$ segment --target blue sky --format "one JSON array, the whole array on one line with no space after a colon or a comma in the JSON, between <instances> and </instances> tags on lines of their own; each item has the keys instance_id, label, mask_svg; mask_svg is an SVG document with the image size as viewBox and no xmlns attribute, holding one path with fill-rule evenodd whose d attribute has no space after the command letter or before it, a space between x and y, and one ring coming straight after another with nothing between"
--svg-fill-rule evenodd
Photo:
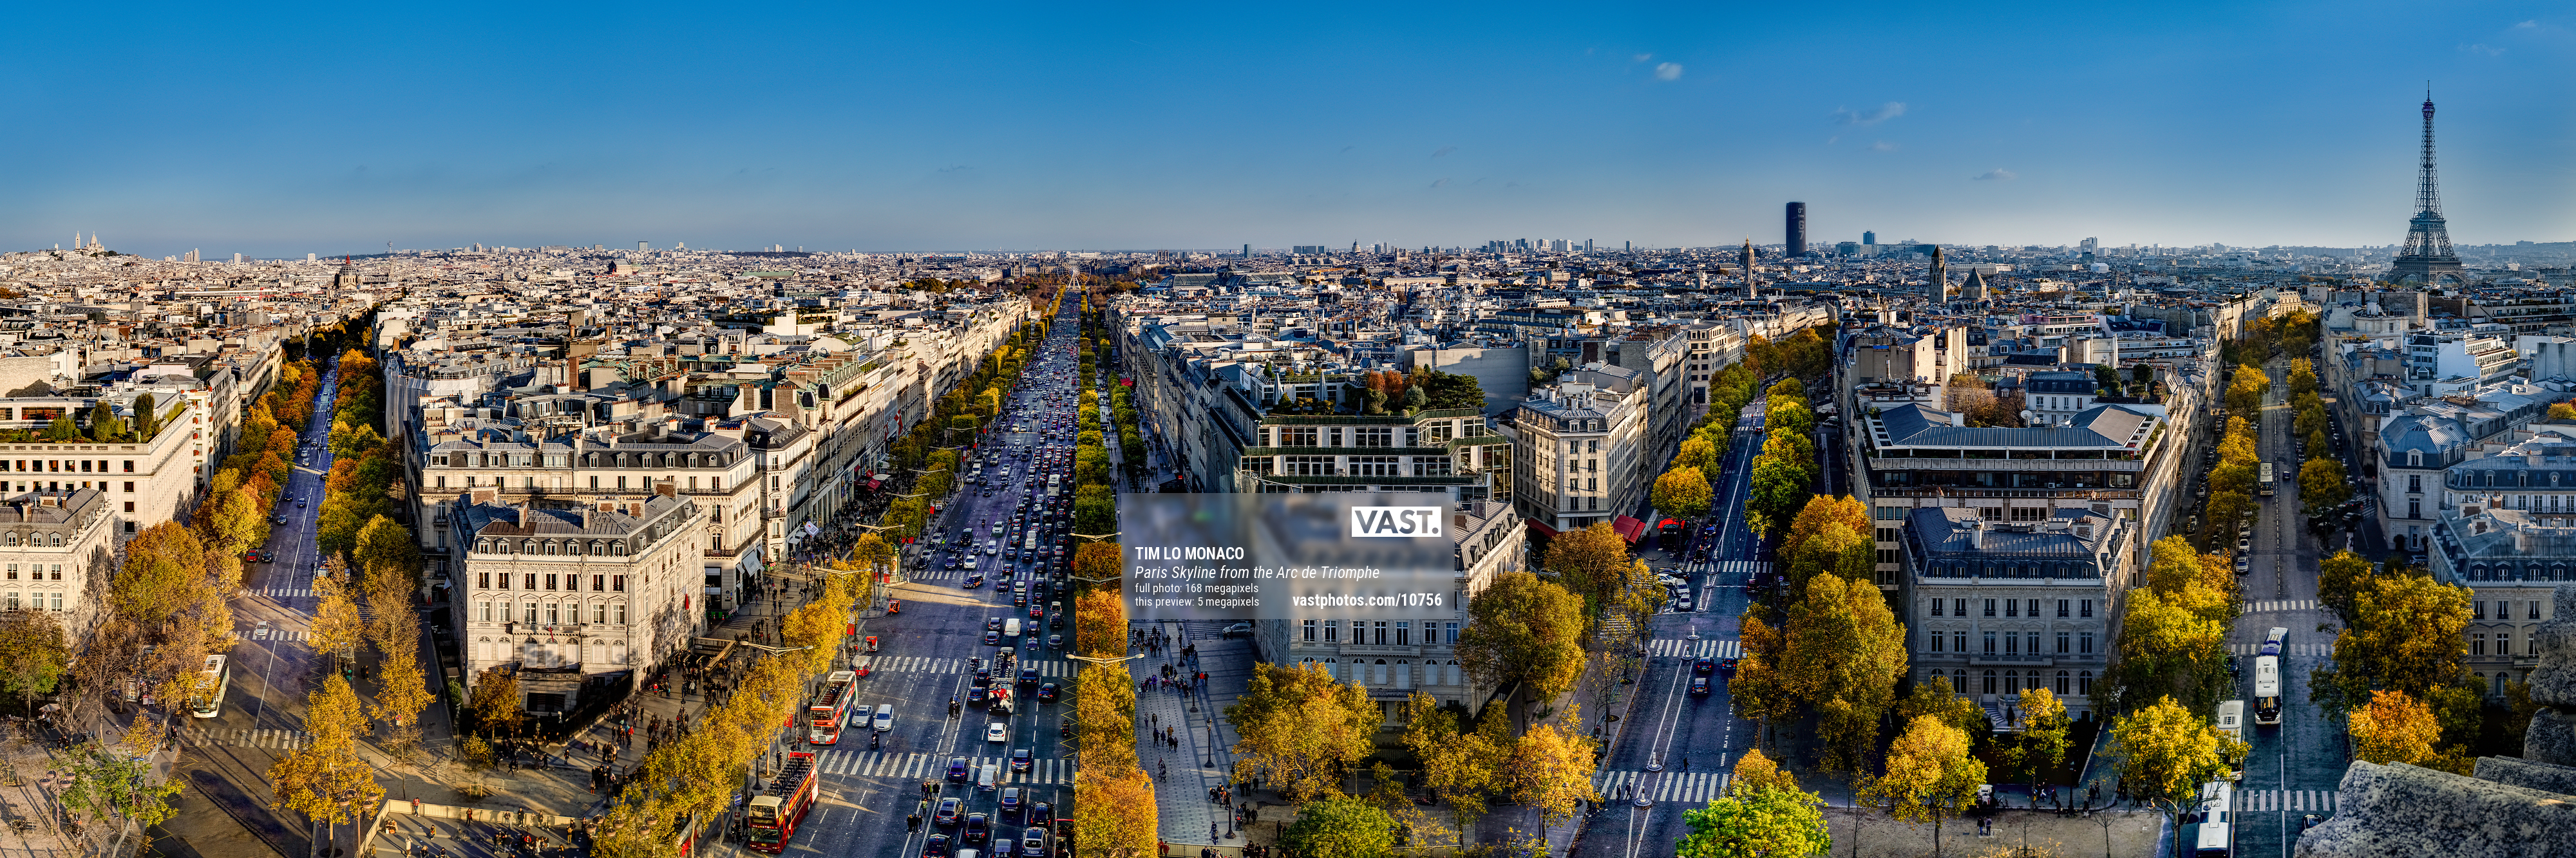
<instances>
[{"instance_id":1,"label":"blue sky","mask_svg":"<svg viewBox=\"0 0 2576 858\"><path fill-rule=\"evenodd\" d=\"M1782 202L1807 201L1813 237L1974 243L2387 244L2401 240L2411 205L2418 104L2428 78L2439 106L2446 211L2460 243L2576 240L2576 9L2540 3L2070 4L1487 4L715 6L634 3L541 9L519 4L225 8L199 4L92 11L0 56L7 105L0 249L47 247L93 229L130 253L278 256L488 243L914 249L1196 248L1384 241L1413 246L1530 237L1666 246L1780 241Z\"/></svg>"}]
</instances>

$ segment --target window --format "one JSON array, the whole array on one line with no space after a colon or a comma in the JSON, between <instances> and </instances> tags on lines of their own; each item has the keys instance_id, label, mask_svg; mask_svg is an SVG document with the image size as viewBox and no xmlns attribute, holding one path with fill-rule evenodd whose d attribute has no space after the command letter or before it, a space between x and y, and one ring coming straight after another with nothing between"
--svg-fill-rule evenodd
<instances>
[{"instance_id":1,"label":"window","mask_svg":"<svg viewBox=\"0 0 2576 858\"><path fill-rule=\"evenodd\" d=\"M1311 619L1306 619L1301 622L1301 640L1308 642L1314 642L1318 640L1318 621Z\"/></svg>"},{"instance_id":2,"label":"window","mask_svg":"<svg viewBox=\"0 0 2576 858\"><path fill-rule=\"evenodd\" d=\"M52 593L51 602L51 610L60 611L64 609L63 600L63 594L59 591Z\"/></svg>"},{"instance_id":3,"label":"window","mask_svg":"<svg viewBox=\"0 0 2576 858\"><path fill-rule=\"evenodd\" d=\"M2408 479L2408 487L2407 491L2413 493L2420 493L2422 490L2422 475L2410 475Z\"/></svg>"},{"instance_id":4,"label":"window","mask_svg":"<svg viewBox=\"0 0 2576 858\"><path fill-rule=\"evenodd\" d=\"M1983 616L1988 617L1992 617L1996 616L1997 604L1997 600L1993 599L1985 599L1983 602Z\"/></svg>"},{"instance_id":5,"label":"window","mask_svg":"<svg viewBox=\"0 0 2576 858\"><path fill-rule=\"evenodd\" d=\"M2087 599L2079 600L2079 617L2089 618L2093 616L2093 600Z\"/></svg>"},{"instance_id":6,"label":"window","mask_svg":"<svg viewBox=\"0 0 2576 858\"><path fill-rule=\"evenodd\" d=\"M1324 643L1338 643L1339 620L1324 620L1323 623Z\"/></svg>"},{"instance_id":7,"label":"window","mask_svg":"<svg viewBox=\"0 0 2576 858\"><path fill-rule=\"evenodd\" d=\"M1373 625L1374 639L1372 644L1382 646L1388 644L1389 621L1375 621ZM1358 625L1355 620L1354 626Z\"/></svg>"},{"instance_id":8,"label":"window","mask_svg":"<svg viewBox=\"0 0 2576 858\"><path fill-rule=\"evenodd\" d=\"M2007 694L2018 694L2020 690L2019 675L2011 671L2004 671L2002 675L2003 679L2002 693Z\"/></svg>"},{"instance_id":9,"label":"window","mask_svg":"<svg viewBox=\"0 0 2576 858\"><path fill-rule=\"evenodd\" d=\"M2004 600L2005 617L2019 617L2019 600Z\"/></svg>"},{"instance_id":10,"label":"window","mask_svg":"<svg viewBox=\"0 0 2576 858\"><path fill-rule=\"evenodd\" d=\"M1394 625L1395 637L1394 643L1398 646L1411 646L1410 621L1396 621Z\"/></svg>"},{"instance_id":11,"label":"window","mask_svg":"<svg viewBox=\"0 0 2576 858\"><path fill-rule=\"evenodd\" d=\"M612 592L625 592L625 575L610 575L611 589Z\"/></svg>"},{"instance_id":12,"label":"window","mask_svg":"<svg viewBox=\"0 0 2576 858\"><path fill-rule=\"evenodd\" d=\"M2031 599L2027 601L2027 615L2031 617L2036 618L2041 616L2041 601L2037 599Z\"/></svg>"},{"instance_id":13,"label":"window","mask_svg":"<svg viewBox=\"0 0 2576 858\"><path fill-rule=\"evenodd\" d=\"M1939 617L1944 615L1944 600L1935 598L1930 600L1930 612L1931 616Z\"/></svg>"},{"instance_id":14,"label":"window","mask_svg":"<svg viewBox=\"0 0 2576 858\"><path fill-rule=\"evenodd\" d=\"M1965 617L1969 615L1967 599L1962 598L1952 600L1953 608L1956 616Z\"/></svg>"},{"instance_id":15,"label":"window","mask_svg":"<svg viewBox=\"0 0 2576 858\"><path fill-rule=\"evenodd\" d=\"M1953 673L1951 679L1954 693L1963 694L1967 692L1967 672L1962 670Z\"/></svg>"},{"instance_id":16,"label":"window","mask_svg":"<svg viewBox=\"0 0 2576 858\"><path fill-rule=\"evenodd\" d=\"M2079 633L2079 654L2089 655L2094 653L2094 632L2087 631Z\"/></svg>"},{"instance_id":17,"label":"window","mask_svg":"<svg viewBox=\"0 0 2576 858\"><path fill-rule=\"evenodd\" d=\"M2079 672L2077 678L2076 694L2080 696L2089 696L2091 683L2093 678L2089 670Z\"/></svg>"},{"instance_id":18,"label":"window","mask_svg":"<svg viewBox=\"0 0 2576 858\"><path fill-rule=\"evenodd\" d=\"M2056 645L2055 652L2059 654L2067 654L2071 652L2071 632L2060 631L2056 633Z\"/></svg>"},{"instance_id":19,"label":"window","mask_svg":"<svg viewBox=\"0 0 2576 858\"><path fill-rule=\"evenodd\" d=\"M2485 601L2481 600L2472 600L2473 615L2473 619L2478 620L2483 620L2487 619L2487 606Z\"/></svg>"},{"instance_id":20,"label":"window","mask_svg":"<svg viewBox=\"0 0 2576 858\"><path fill-rule=\"evenodd\" d=\"M1953 650L1963 654L1968 653L1968 640L1966 630L1952 632Z\"/></svg>"},{"instance_id":21,"label":"window","mask_svg":"<svg viewBox=\"0 0 2576 858\"><path fill-rule=\"evenodd\" d=\"M607 613L606 605L595 603L592 607L592 624L606 625Z\"/></svg>"},{"instance_id":22,"label":"window","mask_svg":"<svg viewBox=\"0 0 2576 858\"><path fill-rule=\"evenodd\" d=\"M1928 635L1929 647L1930 651L1934 653L1939 653L1943 651L1944 636L1939 631L1935 631Z\"/></svg>"},{"instance_id":23,"label":"window","mask_svg":"<svg viewBox=\"0 0 2576 858\"><path fill-rule=\"evenodd\" d=\"M627 624L626 604L622 603L617 603L613 606L614 610L614 624L622 626Z\"/></svg>"},{"instance_id":24,"label":"window","mask_svg":"<svg viewBox=\"0 0 2576 858\"><path fill-rule=\"evenodd\" d=\"M524 580L522 589L531 590L536 590L538 579L536 573L525 573Z\"/></svg>"},{"instance_id":25,"label":"window","mask_svg":"<svg viewBox=\"0 0 2576 858\"><path fill-rule=\"evenodd\" d=\"M2060 618L2066 618L2070 616L2070 600L2062 599L2056 601L2056 616Z\"/></svg>"},{"instance_id":26,"label":"window","mask_svg":"<svg viewBox=\"0 0 2576 858\"><path fill-rule=\"evenodd\" d=\"M2532 600L2527 602L2527 619L2536 620L2541 619L2541 608L2542 602L2539 600Z\"/></svg>"},{"instance_id":27,"label":"window","mask_svg":"<svg viewBox=\"0 0 2576 858\"><path fill-rule=\"evenodd\" d=\"M1997 653L1997 633L1993 631L1987 631L1983 633L1983 652L1990 655Z\"/></svg>"},{"instance_id":28,"label":"window","mask_svg":"<svg viewBox=\"0 0 2576 858\"><path fill-rule=\"evenodd\" d=\"M1996 671L1989 669L1982 673L1982 694L1994 694L1997 690L1997 680Z\"/></svg>"},{"instance_id":29,"label":"window","mask_svg":"<svg viewBox=\"0 0 2576 858\"><path fill-rule=\"evenodd\" d=\"M2487 642L2487 635L2481 631L2470 635L2470 654L2474 656L2486 656Z\"/></svg>"},{"instance_id":30,"label":"window","mask_svg":"<svg viewBox=\"0 0 2576 858\"><path fill-rule=\"evenodd\" d=\"M521 603L523 607L524 622L533 624L537 621L538 611L538 603L532 599Z\"/></svg>"},{"instance_id":31,"label":"window","mask_svg":"<svg viewBox=\"0 0 2576 858\"><path fill-rule=\"evenodd\" d=\"M2027 652L2032 655L2041 655L2041 634L2035 630L2026 634L2027 646ZM2034 685L2037 680L2034 676Z\"/></svg>"},{"instance_id":32,"label":"window","mask_svg":"<svg viewBox=\"0 0 2576 858\"><path fill-rule=\"evenodd\" d=\"M2003 635L2003 642L2005 649L2005 655L2018 654L2018 648L2019 636L2007 633Z\"/></svg>"},{"instance_id":33,"label":"window","mask_svg":"<svg viewBox=\"0 0 2576 858\"><path fill-rule=\"evenodd\" d=\"M1449 644L1456 644L1459 639L1459 623L1455 622L1447 622L1445 625L1445 642ZM1462 599L1459 603L1463 603Z\"/></svg>"},{"instance_id":34,"label":"window","mask_svg":"<svg viewBox=\"0 0 2576 858\"><path fill-rule=\"evenodd\" d=\"M548 601L545 605L545 618L548 625L555 625L560 623L559 619L560 615L558 603Z\"/></svg>"},{"instance_id":35,"label":"window","mask_svg":"<svg viewBox=\"0 0 2576 858\"><path fill-rule=\"evenodd\" d=\"M493 614L492 609L492 602L488 601L481 601L477 603L479 621L488 622L492 621Z\"/></svg>"}]
</instances>

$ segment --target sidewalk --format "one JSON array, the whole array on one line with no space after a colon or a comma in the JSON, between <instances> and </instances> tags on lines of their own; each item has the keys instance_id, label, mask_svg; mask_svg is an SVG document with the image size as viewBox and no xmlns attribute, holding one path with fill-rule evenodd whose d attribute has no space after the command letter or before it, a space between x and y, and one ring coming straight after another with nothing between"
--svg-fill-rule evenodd
<instances>
[{"instance_id":1,"label":"sidewalk","mask_svg":"<svg viewBox=\"0 0 2576 858\"><path fill-rule=\"evenodd\" d=\"M1168 664L1185 676L1203 669L1210 674L1208 681L1186 696L1161 685L1138 693L1136 722L1140 762L1155 779L1160 839L1176 845L1240 845L1242 839L1223 810L1209 800L1208 790L1227 785L1233 766L1229 749L1236 741L1230 726L1223 723L1220 700L1229 703L1246 691L1255 664L1248 639L1187 641L1183 623L1163 623L1158 628L1175 642L1154 655L1126 663L1132 680L1141 683ZM1155 729L1181 727L1178 747L1150 739ZM1193 642L1201 648L1196 659L1177 655L1179 646Z\"/></svg>"}]
</instances>

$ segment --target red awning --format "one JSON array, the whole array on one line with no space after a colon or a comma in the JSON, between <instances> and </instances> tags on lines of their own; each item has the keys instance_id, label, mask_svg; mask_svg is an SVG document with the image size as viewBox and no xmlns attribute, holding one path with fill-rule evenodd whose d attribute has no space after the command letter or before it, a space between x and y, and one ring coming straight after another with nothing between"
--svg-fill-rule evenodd
<instances>
[{"instance_id":1,"label":"red awning","mask_svg":"<svg viewBox=\"0 0 2576 858\"><path fill-rule=\"evenodd\" d=\"M1558 531L1535 519L1525 519L1527 527L1551 539L1558 535Z\"/></svg>"},{"instance_id":2,"label":"red awning","mask_svg":"<svg viewBox=\"0 0 2576 858\"><path fill-rule=\"evenodd\" d=\"M1646 530L1645 522L1625 515L1614 518L1613 523L1614 530L1627 540L1633 542L1640 538Z\"/></svg>"},{"instance_id":3,"label":"red awning","mask_svg":"<svg viewBox=\"0 0 2576 858\"><path fill-rule=\"evenodd\" d=\"M882 480L871 479L868 483L868 488L872 490L879 488L881 484Z\"/></svg>"},{"instance_id":4,"label":"red awning","mask_svg":"<svg viewBox=\"0 0 2576 858\"><path fill-rule=\"evenodd\" d=\"M1659 528L1668 528L1685 525L1685 523L1677 519L1671 518L1667 518L1660 521L1657 526Z\"/></svg>"}]
</instances>

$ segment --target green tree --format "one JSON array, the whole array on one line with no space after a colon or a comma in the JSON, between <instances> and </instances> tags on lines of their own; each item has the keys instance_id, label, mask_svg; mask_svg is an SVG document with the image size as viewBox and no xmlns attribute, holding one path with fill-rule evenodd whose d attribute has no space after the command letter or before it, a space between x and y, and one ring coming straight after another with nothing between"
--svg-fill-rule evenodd
<instances>
[{"instance_id":1,"label":"green tree","mask_svg":"<svg viewBox=\"0 0 2576 858\"><path fill-rule=\"evenodd\" d=\"M1305 858L1380 858L1394 849L1394 821L1384 810L1362 799L1338 795L1301 805L1297 818L1281 836L1281 842Z\"/></svg>"},{"instance_id":2,"label":"green tree","mask_svg":"<svg viewBox=\"0 0 2576 858\"><path fill-rule=\"evenodd\" d=\"M1959 814L1974 804L1977 788L1987 782L1987 766L1970 755L1969 741L1963 733L1937 717L1914 718L1887 751L1885 775L1866 779L1857 794L1864 800L1888 808L1894 818L1917 825L1928 821L1934 825L1935 856L1940 854L1942 820Z\"/></svg>"},{"instance_id":3,"label":"green tree","mask_svg":"<svg viewBox=\"0 0 2576 858\"><path fill-rule=\"evenodd\" d=\"M2343 550L2321 560L2319 564L2319 600L2335 614L2340 622L2347 626L2354 622L2353 600L2355 595L2371 578L2371 561L2349 550Z\"/></svg>"},{"instance_id":4,"label":"green tree","mask_svg":"<svg viewBox=\"0 0 2576 858\"><path fill-rule=\"evenodd\" d=\"M1678 858L1791 858L1828 854L1833 844L1816 795L1790 789L1766 786L1753 789L1734 789L1703 807L1684 812L1684 820L1691 830L1676 846Z\"/></svg>"},{"instance_id":5,"label":"green tree","mask_svg":"<svg viewBox=\"0 0 2576 858\"><path fill-rule=\"evenodd\" d=\"M1259 664L1244 694L1224 712L1238 737L1234 775L1237 780L1262 779L1273 785L1284 797L1297 802L1342 795L1337 785L1344 770L1372 753L1374 734L1383 714L1361 686L1340 683L1319 664L1304 667Z\"/></svg>"},{"instance_id":6,"label":"green tree","mask_svg":"<svg viewBox=\"0 0 2576 858\"><path fill-rule=\"evenodd\" d=\"M2173 814L2196 799L2199 785L2224 777L2230 769L2227 760L2241 758L2250 749L2244 742L2221 735L2209 721L2169 697L2164 697L2117 718L2112 725L2117 770L2132 796Z\"/></svg>"},{"instance_id":7,"label":"green tree","mask_svg":"<svg viewBox=\"0 0 2576 858\"><path fill-rule=\"evenodd\" d=\"M1811 488L1812 476L1801 463L1765 455L1756 457L1752 468L1751 489L1746 511L1746 525L1757 537L1766 536L1773 530L1787 523L1814 493Z\"/></svg>"},{"instance_id":8,"label":"green tree","mask_svg":"<svg viewBox=\"0 0 2576 858\"><path fill-rule=\"evenodd\" d=\"M1651 501L1657 509L1687 520L1695 520L1709 511L1713 494L1706 476L1698 468L1677 468L1662 475L1654 484L1651 494Z\"/></svg>"},{"instance_id":9,"label":"green tree","mask_svg":"<svg viewBox=\"0 0 2576 858\"><path fill-rule=\"evenodd\" d=\"M148 828L166 821L176 814L171 802L185 784L179 778L154 779L151 759L136 760L131 752L92 741L72 750L67 766L68 784L57 795L65 807L74 813L85 829L110 830L127 820Z\"/></svg>"},{"instance_id":10,"label":"green tree","mask_svg":"<svg viewBox=\"0 0 2576 858\"><path fill-rule=\"evenodd\" d=\"M134 423L137 436L140 441L147 443L158 434L160 423L160 415L157 409L157 400L152 393L140 393L132 404L135 415Z\"/></svg>"},{"instance_id":11,"label":"green tree","mask_svg":"<svg viewBox=\"0 0 2576 858\"><path fill-rule=\"evenodd\" d=\"M1469 600L1469 621L1455 648L1462 667L1488 688L1506 688L1516 683L1527 683L1532 699L1551 700L1571 686L1583 669L1584 655L1581 638L1585 625L1581 600L1562 587L1525 572L1507 572L1497 576L1486 589Z\"/></svg>"},{"instance_id":12,"label":"green tree","mask_svg":"<svg viewBox=\"0 0 2576 858\"><path fill-rule=\"evenodd\" d=\"M82 432L75 420L68 415L55 417L43 432L43 438L48 441L59 443L75 441L82 439Z\"/></svg>"}]
</instances>

